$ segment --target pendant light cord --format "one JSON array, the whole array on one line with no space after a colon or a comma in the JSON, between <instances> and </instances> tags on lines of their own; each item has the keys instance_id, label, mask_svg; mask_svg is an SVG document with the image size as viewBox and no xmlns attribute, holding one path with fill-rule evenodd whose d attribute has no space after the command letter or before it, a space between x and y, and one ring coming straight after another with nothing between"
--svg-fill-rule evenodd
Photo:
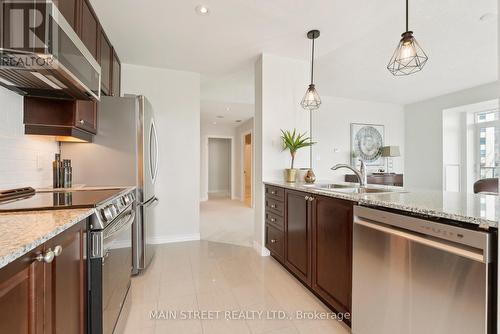
<instances>
[{"instance_id":1,"label":"pendant light cord","mask_svg":"<svg viewBox=\"0 0 500 334\"><path fill-rule=\"evenodd\" d=\"M313 138L313 112L314 111L310 110L310 141L311 145L309 146L310 148L310 168L312 171L313 165L313 144L312 146Z\"/></svg>"},{"instance_id":2,"label":"pendant light cord","mask_svg":"<svg viewBox=\"0 0 500 334\"><path fill-rule=\"evenodd\" d=\"M313 38L312 41L312 54L311 71L311 84L315 83L314 82L313 80L314 72L314 56L315 42L315 38Z\"/></svg>"},{"instance_id":3,"label":"pendant light cord","mask_svg":"<svg viewBox=\"0 0 500 334\"><path fill-rule=\"evenodd\" d=\"M410 31L409 30L409 15L408 4L409 0L406 0L406 32Z\"/></svg>"}]
</instances>

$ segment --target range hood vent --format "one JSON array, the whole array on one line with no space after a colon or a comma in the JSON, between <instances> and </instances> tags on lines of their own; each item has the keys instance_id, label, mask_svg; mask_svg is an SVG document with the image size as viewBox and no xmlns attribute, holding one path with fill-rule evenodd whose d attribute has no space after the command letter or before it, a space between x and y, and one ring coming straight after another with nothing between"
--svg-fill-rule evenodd
<instances>
[{"instance_id":1,"label":"range hood vent","mask_svg":"<svg viewBox=\"0 0 500 334\"><path fill-rule=\"evenodd\" d=\"M5 17L0 27L0 85L25 96L47 97L67 99L75 99L100 100L101 70L100 66L62 15L51 1L41 2L21 2L1 1L0 16ZM34 15L40 19L36 27L29 26L32 22L23 22L19 18L19 12L23 13L26 18Z\"/></svg>"}]
</instances>

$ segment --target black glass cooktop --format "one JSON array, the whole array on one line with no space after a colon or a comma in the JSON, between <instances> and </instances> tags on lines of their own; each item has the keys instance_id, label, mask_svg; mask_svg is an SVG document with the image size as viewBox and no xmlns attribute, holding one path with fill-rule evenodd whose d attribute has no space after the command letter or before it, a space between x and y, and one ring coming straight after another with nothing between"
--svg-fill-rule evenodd
<instances>
[{"instance_id":1,"label":"black glass cooktop","mask_svg":"<svg viewBox=\"0 0 500 334\"><path fill-rule=\"evenodd\" d=\"M16 211L62 209L73 208L90 208L98 206L101 203L119 194L124 189L107 189L103 190L83 190L65 191L43 192L38 192L30 196L25 197L6 202L0 203L0 212Z\"/></svg>"}]
</instances>

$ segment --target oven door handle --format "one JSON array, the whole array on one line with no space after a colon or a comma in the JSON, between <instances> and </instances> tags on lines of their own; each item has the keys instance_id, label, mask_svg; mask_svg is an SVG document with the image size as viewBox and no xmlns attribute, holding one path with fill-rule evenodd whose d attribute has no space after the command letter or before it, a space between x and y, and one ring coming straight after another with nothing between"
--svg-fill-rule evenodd
<instances>
[{"instance_id":1,"label":"oven door handle","mask_svg":"<svg viewBox=\"0 0 500 334\"><path fill-rule=\"evenodd\" d=\"M104 230L103 237L103 241L106 242L106 241L111 239L118 234L129 227L134 222L136 213L135 214L135 210L131 210L122 217L121 217L117 223L113 224L112 225L110 230L106 231L106 229Z\"/></svg>"}]
</instances>

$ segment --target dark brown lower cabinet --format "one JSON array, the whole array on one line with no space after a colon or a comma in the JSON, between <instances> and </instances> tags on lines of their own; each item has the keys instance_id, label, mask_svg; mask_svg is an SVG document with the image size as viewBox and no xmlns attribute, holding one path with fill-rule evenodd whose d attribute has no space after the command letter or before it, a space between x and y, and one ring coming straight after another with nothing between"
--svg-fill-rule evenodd
<instances>
[{"instance_id":1,"label":"dark brown lower cabinet","mask_svg":"<svg viewBox=\"0 0 500 334\"><path fill-rule=\"evenodd\" d=\"M58 247L61 247L62 251L60 255L54 258L53 262L46 265L46 278L47 284L45 288L47 310L49 314L46 314L46 322L51 328L48 333L85 333L86 327L86 266L84 254L84 240L85 228L81 225L73 227L52 239L45 244L45 250L50 249L54 250Z\"/></svg>"},{"instance_id":2,"label":"dark brown lower cabinet","mask_svg":"<svg viewBox=\"0 0 500 334\"><path fill-rule=\"evenodd\" d=\"M67 230L0 270L0 333L39 334L59 333L70 334L82 334L86 332L86 276L85 269L84 244L86 229L86 221L83 221ZM51 262L47 262L42 259L38 260L36 256L45 255L54 251L58 254Z\"/></svg>"},{"instance_id":3,"label":"dark brown lower cabinet","mask_svg":"<svg viewBox=\"0 0 500 334\"><path fill-rule=\"evenodd\" d=\"M296 191L286 190L285 195L285 203L286 211L285 218L286 222L285 227L285 266L307 285L311 285L311 237L312 233L311 228L311 219L312 215L311 208L311 202L307 193L300 192Z\"/></svg>"},{"instance_id":4,"label":"dark brown lower cabinet","mask_svg":"<svg viewBox=\"0 0 500 334\"><path fill-rule=\"evenodd\" d=\"M313 219L312 228L313 232L312 243L312 262L313 266L312 287L314 291L337 311L342 313L351 312L352 270L352 235L353 213L353 203L348 201L327 197L315 196L313 208Z\"/></svg>"},{"instance_id":5,"label":"dark brown lower cabinet","mask_svg":"<svg viewBox=\"0 0 500 334\"><path fill-rule=\"evenodd\" d=\"M0 270L0 333L39 334L44 333L44 307L43 303L44 299L44 264L33 260L38 254L42 253L44 248L40 247L36 249Z\"/></svg>"},{"instance_id":6,"label":"dark brown lower cabinet","mask_svg":"<svg viewBox=\"0 0 500 334\"><path fill-rule=\"evenodd\" d=\"M352 275L352 247L353 203L345 200L286 189L281 189L284 193L284 200L279 201L285 208L285 214L283 218L275 213L274 209L271 205L275 203L269 194L266 198L266 246L270 251L272 255L300 280L335 312L344 313L344 320L346 324L350 325L350 316L346 316L345 313L351 313ZM279 228L284 225L284 232ZM276 187L271 187L277 193Z\"/></svg>"}]
</instances>

